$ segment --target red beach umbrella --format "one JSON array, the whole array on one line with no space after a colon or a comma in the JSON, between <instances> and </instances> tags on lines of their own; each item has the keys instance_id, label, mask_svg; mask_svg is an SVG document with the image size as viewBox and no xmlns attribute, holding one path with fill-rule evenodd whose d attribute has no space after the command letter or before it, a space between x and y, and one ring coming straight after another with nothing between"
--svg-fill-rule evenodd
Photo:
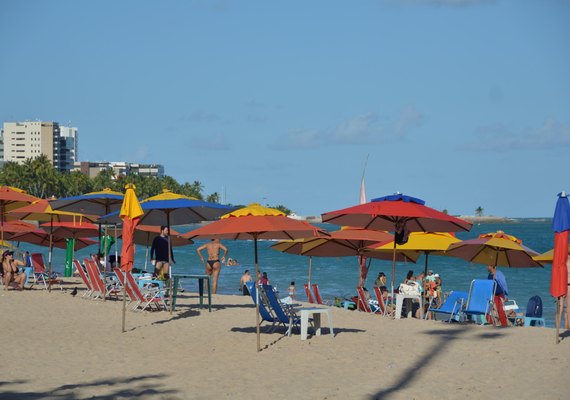
<instances>
[{"instance_id":1,"label":"red beach umbrella","mask_svg":"<svg viewBox=\"0 0 570 400\"><path fill-rule=\"evenodd\" d=\"M54 236L66 238L75 238L94 237L98 236L99 232L97 225L91 223L83 222L54 222L52 223L45 223L40 225L43 229L47 231L51 231Z\"/></svg>"},{"instance_id":2,"label":"red beach umbrella","mask_svg":"<svg viewBox=\"0 0 570 400\"><path fill-rule=\"evenodd\" d=\"M552 263L552 270L550 290L551 295L556 298L556 343L559 343L559 331L562 311L564 307L562 302L568 293L568 240L570 228L570 205L566 193L563 192L558 194L558 198L553 219L554 243L554 253Z\"/></svg>"},{"instance_id":3,"label":"red beach umbrella","mask_svg":"<svg viewBox=\"0 0 570 400\"><path fill-rule=\"evenodd\" d=\"M23 242L41 246L50 247L50 234L42 230L37 229L35 230L18 234L13 236L10 240L17 242ZM97 243L97 241L87 238L76 238L74 250L79 250ZM67 243L65 238L57 237L53 237L52 242L53 246L63 249L67 249Z\"/></svg>"},{"instance_id":4,"label":"red beach umbrella","mask_svg":"<svg viewBox=\"0 0 570 400\"><path fill-rule=\"evenodd\" d=\"M295 220L286 216L283 212L253 203L246 207L221 216L221 219L182 235L182 237L190 239L210 239L215 238L237 240L254 240L255 268L257 281L259 274L257 240L262 239L294 239L320 235L328 235L324 232L304 221ZM260 352L259 307L259 298L256 305L256 317L257 351Z\"/></svg>"},{"instance_id":5,"label":"red beach umbrella","mask_svg":"<svg viewBox=\"0 0 570 400\"><path fill-rule=\"evenodd\" d=\"M360 227L368 229L396 232L396 240L394 240L392 273L392 293L394 285L396 244L402 244L407 242L407 232L447 232L468 231L473 227L471 223L449 215L426 206L423 200L398 193L394 195L386 196L374 199L370 202L343 209L322 214L322 221L333 224Z\"/></svg>"}]
</instances>

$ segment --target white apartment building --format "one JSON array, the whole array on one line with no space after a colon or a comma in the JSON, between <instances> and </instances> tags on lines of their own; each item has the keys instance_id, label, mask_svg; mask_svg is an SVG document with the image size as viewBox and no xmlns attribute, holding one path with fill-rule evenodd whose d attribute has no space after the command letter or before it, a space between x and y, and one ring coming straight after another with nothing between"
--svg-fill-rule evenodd
<instances>
[{"instance_id":1,"label":"white apartment building","mask_svg":"<svg viewBox=\"0 0 570 400\"><path fill-rule=\"evenodd\" d=\"M30 121L23 122L4 122L2 135L3 147L3 160L22 164L27 158L35 158L43 154L51 161L54 167L59 171L68 171L72 168L77 156L77 128L67 127L63 137L58 122Z\"/></svg>"},{"instance_id":2,"label":"white apartment building","mask_svg":"<svg viewBox=\"0 0 570 400\"><path fill-rule=\"evenodd\" d=\"M112 170L114 176L118 177L118 176L122 175L126 176L131 175L162 177L164 176L164 166L160 164L145 164L122 162L112 162L102 161L104 162L76 161L73 168L74 171L79 171L91 178L96 177L102 170Z\"/></svg>"}]
</instances>

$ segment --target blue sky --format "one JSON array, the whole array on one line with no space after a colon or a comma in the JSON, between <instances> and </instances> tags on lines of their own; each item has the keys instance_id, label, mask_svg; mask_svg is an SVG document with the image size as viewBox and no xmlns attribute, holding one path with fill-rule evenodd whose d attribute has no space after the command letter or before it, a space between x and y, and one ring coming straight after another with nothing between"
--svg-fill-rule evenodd
<instances>
[{"instance_id":1,"label":"blue sky","mask_svg":"<svg viewBox=\"0 0 570 400\"><path fill-rule=\"evenodd\" d=\"M429 206L456 214L472 214L479 205L489 214L516 217L552 216L558 191L569 190L570 130L570 0L452 0L300 1L11 1L0 2L0 121L32 119L53 120L80 128L80 159L159 163L179 182L200 180L209 192L224 193L228 202L283 204L302 215L314 215L357 204L365 159L369 153L366 175L367 197L373 198L399 191L425 200Z\"/></svg>"}]
</instances>

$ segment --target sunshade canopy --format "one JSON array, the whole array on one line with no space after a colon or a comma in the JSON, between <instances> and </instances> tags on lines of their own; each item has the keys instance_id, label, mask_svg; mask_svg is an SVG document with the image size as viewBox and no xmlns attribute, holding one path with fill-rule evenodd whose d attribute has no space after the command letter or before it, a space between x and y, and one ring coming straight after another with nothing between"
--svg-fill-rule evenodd
<instances>
[{"instance_id":1,"label":"sunshade canopy","mask_svg":"<svg viewBox=\"0 0 570 400\"><path fill-rule=\"evenodd\" d=\"M81 223L65 222L55 222L53 223L44 223L39 226L47 232L51 232L54 236L66 238L93 237L98 236L99 232L98 228L95 224L85 222Z\"/></svg>"},{"instance_id":2,"label":"sunshade canopy","mask_svg":"<svg viewBox=\"0 0 570 400\"><path fill-rule=\"evenodd\" d=\"M398 231L405 228L409 232L421 231L426 232L447 232L468 231L473 227L471 223L449 215L426 206L423 200L401 194L397 194L374 199L370 202L343 209L322 214L322 221L328 223L352 226L375 230L392 231Z\"/></svg>"},{"instance_id":3,"label":"sunshade canopy","mask_svg":"<svg viewBox=\"0 0 570 400\"><path fill-rule=\"evenodd\" d=\"M27 206L22 207L10 212L6 216L7 220L28 220L45 222L49 221L60 222L92 222L96 220L97 216L89 216L84 214L57 210L53 210L48 200L44 199L40 199Z\"/></svg>"},{"instance_id":4,"label":"sunshade canopy","mask_svg":"<svg viewBox=\"0 0 570 400\"><path fill-rule=\"evenodd\" d=\"M427 252L442 252L448 249L449 246L454 243L460 242L453 233L428 232L412 232L409 236L408 241L403 245L396 244L396 250L405 250ZM377 251L391 252L394 247L393 239L381 244L373 249Z\"/></svg>"},{"instance_id":5,"label":"sunshade canopy","mask_svg":"<svg viewBox=\"0 0 570 400\"><path fill-rule=\"evenodd\" d=\"M498 231L493 233L482 234L476 239L466 240L452 244L445 253L448 255L456 257L472 262L487 265L512 267L516 268L535 267L541 267L543 266L532 258L538 255L535 251L523 245L521 240L513 236L506 234L502 231Z\"/></svg>"},{"instance_id":6,"label":"sunshade canopy","mask_svg":"<svg viewBox=\"0 0 570 400\"><path fill-rule=\"evenodd\" d=\"M23 242L41 246L49 247L50 243L50 238L48 233L39 229L15 235L11 239L12 241L17 242ZM97 241L87 238L76 238L74 250L79 250L97 243ZM52 242L53 246L63 249L66 249L67 243L65 238L59 237L53 237Z\"/></svg>"},{"instance_id":7,"label":"sunshade canopy","mask_svg":"<svg viewBox=\"0 0 570 400\"><path fill-rule=\"evenodd\" d=\"M235 209L235 207L208 202L196 199L171 192L165 189L162 194L152 197L140 202L144 215L140 217L140 224L160 226L162 225L167 226L182 225L214 220L230 211ZM121 222L118 211L109 215L104 216L99 220L110 223L117 223Z\"/></svg>"},{"instance_id":8,"label":"sunshade canopy","mask_svg":"<svg viewBox=\"0 0 570 400\"><path fill-rule=\"evenodd\" d=\"M6 220L5 215L6 213L27 205L39 200L37 197L26 194L22 189L15 188L8 186L0 186L0 217L2 222Z\"/></svg>"},{"instance_id":9,"label":"sunshade canopy","mask_svg":"<svg viewBox=\"0 0 570 400\"><path fill-rule=\"evenodd\" d=\"M119 210L122 204L124 196L122 193L114 191L108 188L106 188L101 191L92 192L81 195L58 199L52 202L51 205L52 209L73 212L83 213L89 215L94 215L101 216Z\"/></svg>"}]
</instances>

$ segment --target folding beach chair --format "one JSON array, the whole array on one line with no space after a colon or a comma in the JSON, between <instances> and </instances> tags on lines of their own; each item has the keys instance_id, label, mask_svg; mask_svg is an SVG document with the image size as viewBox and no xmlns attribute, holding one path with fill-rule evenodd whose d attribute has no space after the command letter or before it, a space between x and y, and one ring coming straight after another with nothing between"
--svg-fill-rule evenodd
<instances>
[{"instance_id":1,"label":"folding beach chair","mask_svg":"<svg viewBox=\"0 0 570 400\"><path fill-rule=\"evenodd\" d=\"M50 276L48 275L42 253L31 253L31 259L33 268L34 282L33 284L38 284L42 285L46 290L50 286L54 284L58 284L60 289L63 290L62 283L64 282L58 278L56 273L54 273Z\"/></svg>"},{"instance_id":2,"label":"folding beach chair","mask_svg":"<svg viewBox=\"0 0 570 400\"><path fill-rule=\"evenodd\" d=\"M385 316L389 315L388 311L387 310L387 306L383 296L381 290L378 286L374 286L374 290L377 300L380 314ZM390 316L393 316L394 313L392 312Z\"/></svg>"},{"instance_id":3,"label":"folding beach chair","mask_svg":"<svg viewBox=\"0 0 570 400\"><path fill-rule=\"evenodd\" d=\"M87 275L87 273L83 265L81 265L80 261L76 259L73 259L73 263L75 266L82 280L86 286L87 290L85 292L82 297L90 297L92 292L93 292L93 288L91 283Z\"/></svg>"},{"instance_id":4,"label":"folding beach chair","mask_svg":"<svg viewBox=\"0 0 570 400\"><path fill-rule=\"evenodd\" d=\"M312 284L312 288L314 293L314 299L315 299L317 304L330 306L331 304L330 302L324 301L323 300L321 296L318 284Z\"/></svg>"},{"instance_id":5,"label":"folding beach chair","mask_svg":"<svg viewBox=\"0 0 570 400\"><path fill-rule=\"evenodd\" d=\"M447 322L450 322L454 317L457 321L462 313L463 309L467 302L469 295L467 292L457 291L451 291L444 302L439 308L431 307L428 308L428 312L434 313L435 315L439 314L443 314L448 315ZM426 312L426 320L428 314Z\"/></svg>"},{"instance_id":6,"label":"folding beach chair","mask_svg":"<svg viewBox=\"0 0 570 400\"><path fill-rule=\"evenodd\" d=\"M304 287L307 298L309 303L315 303L315 301L311 292L308 284L304 284Z\"/></svg>"},{"instance_id":7,"label":"folding beach chair","mask_svg":"<svg viewBox=\"0 0 570 400\"><path fill-rule=\"evenodd\" d=\"M85 258L84 263L87 269L89 280L91 283L93 289L91 294L93 299L102 298L104 294L114 298L118 300L118 293L120 293L121 289L118 285L117 281L109 279L105 277L104 280L101 276L101 273L94 260L90 258Z\"/></svg>"},{"instance_id":8,"label":"folding beach chair","mask_svg":"<svg viewBox=\"0 0 570 400\"><path fill-rule=\"evenodd\" d=\"M266 303L268 307L268 301L264 303L261 292L259 298L260 299L259 306L259 312L262 319L260 323L267 322L272 324L268 329L268 332L271 333L275 330L278 319L273 316L269 311L270 310L266 307ZM257 304L257 286L252 282L246 282L246 286L249 292L254 304Z\"/></svg>"},{"instance_id":9,"label":"folding beach chair","mask_svg":"<svg viewBox=\"0 0 570 400\"><path fill-rule=\"evenodd\" d=\"M163 306L166 311L167 307L164 298L165 290L161 290L157 287L155 291L150 289L142 290L141 289L130 272L126 272L127 282L126 291L128 288L135 298L135 304L132 308L133 312L140 308L140 311L144 311L148 308L150 309L154 304L159 312Z\"/></svg>"},{"instance_id":10,"label":"folding beach chair","mask_svg":"<svg viewBox=\"0 0 570 400\"><path fill-rule=\"evenodd\" d=\"M493 308L494 302L494 297L496 289L496 282L492 280L474 279L471 284L467 302L465 308L461 314L466 317L471 318L474 322L476 317L482 318L482 324L485 324L485 316L490 314ZM494 324L494 318L493 320L493 326Z\"/></svg>"},{"instance_id":11,"label":"folding beach chair","mask_svg":"<svg viewBox=\"0 0 570 400\"><path fill-rule=\"evenodd\" d=\"M358 310L363 311L369 313L382 313L379 307L375 307L374 311L364 294L364 289L362 286L358 286L357 289L358 296L357 307Z\"/></svg>"},{"instance_id":12,"label":"folding beach chair","mask_svg":"<svg viewBox=\"0 0 570 400\"><path fill-rule=\"evenodd\" d=\"M263 293L268 302L270 307L274 314L278 323L286 327L287 327L287 335L290 336L293 327L296 326L300 327L301 320L299 316L296 315L292 308L284 308L280 301L278 299L272 286L270 285L262 285Z\"/></svg>"}]
</instances>

